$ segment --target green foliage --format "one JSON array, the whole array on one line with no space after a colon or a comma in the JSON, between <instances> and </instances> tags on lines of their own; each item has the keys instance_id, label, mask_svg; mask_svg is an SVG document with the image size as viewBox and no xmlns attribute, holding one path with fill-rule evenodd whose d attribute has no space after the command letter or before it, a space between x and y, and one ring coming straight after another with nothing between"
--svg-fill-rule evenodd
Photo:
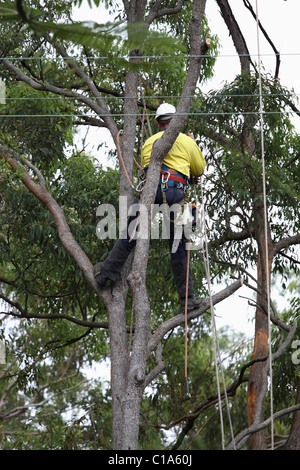
<instances>
[{"instance_id":1,"label":"green foliage","mask_svg":"<svg viewBox=\"0 0 300 470\"><path fill-rule=\"evenodd\" d=\"M9 386L10 392L1 411L7 419L1 420L0 437L1 450L82 450L105 449L110 448L110 436L107 428L103 423L109 423L111 416L110 411L111 405L109 391L101 381L94 381L86 377L87 364L86 357L88 351L99 361L101 354L96 354L93 345L106 341L98 332L96 339L89 337L73 345L62 348L60 343L64 344L68 335L76 335L77 327L73 328L67 322L49 323L37 320L34 324L18 322L18 327L10 326L9 340L7 340L7 365L2 366L0 389L1 396ZM9 419L11 413L17 416L13 419ZM102 404L99 410L98 399ZM18 406L22 413L17 414Z\"/></svg>"},{"instance_id":2,"label":"green foliage","mask_svg":"<svg viewBox=\"0 0 300 470\"><path fill-rule=\"evenodd\" d=\"M160 438L161 444L156 444L156 449L164 448L177 449L180 441L180 449L199 450L219 450L221 441L219 415L218 407L213 399L211 406L208 405L210 398L217 396L217 390L211 334L207 325L210 315L189 324L188 337L188 351L187 355L188 367L188 379L190 398L187 393L185 374L185 345L184 332L181 328L165 341L163 359L165 363L165 371L148 389L142 405L142 413L141 440L143 448L147 449L147 442L158 442ZM223 330L219 332L220 347L222 356L226 358L226 387L237 377L240 365L248 360L250 352L249 347L241 336L236 336L230 331ZM230 412L234 427L236 431L247 422L247 416L242 412L246 407L246 390L242 387L232 401L230 405ZM189 433L182 436L187 420L188 414L197 417ZM224 408L223 413L227 435L230 439L229 426L227 420L227 413ZM149 367L153 367L154 357L150 359ZM235 351L231 356L228 351Z\"/></svg>"},{"instance_id":3,"label":"green foliage","mask_svg":"<svg viewBox=\"0 0 300 470\"><path fill-rule=\"evenodd\" d=\"M52 33L53 37L52 41L60 40L70 42L84 47L102 52L105 51L105 56L118 64L118 66L127 69L132 68L133 70L145 67L149 67L148 61L142 61L135 63L126 58L131 51L136 50L138 55L140 55L139 49L143 48L143 52L146 56L151 51L153 55L176 55L179 50L183 50L182 45L178 41L176 37L172 37L161 32L149 30L147 23L140 23L128 24L123 21L113 22L109 22L105 24L98 24L94 22L63 22L43 21L44 11L40 9L35 9L31 6L27 10L23 9L16 15L16 7L14 2L6 1L0 8L0 20L5 22L19 19L20 17L36 34L41 35ZM163 65L167 67L169 62L166 60Z\"/></svg>"},{"instance_id":4,"label":"green foliage","mask_svg":"<svg viewBox=\"0 0 300 470\"><path fill-rule=\"evenodd\" d=\"M6 202L6 211L2 216L1 239L1 263L3 268L21 292L31 291L42 296L52 295L57 292L66 293L76 291L78 285L84 285L81 273L61 244L52 217L41 205L22 185L18 180L11 180L8 174L1 177L0 184L0 192ZM116 173L112 170L105 171L86 155L76 155L68 159L62 164L58 162L55 177L49 184L53 196L65 211L66 218L75 238L88 255L96 261L100 255L99 248L103 250L103 257L109 248L109 242L103 242L102 248L96 236L96 209L101 202L108 201L116 205L117 192L116 187L117 182ZM84 294L88 298L89 294Z\"/></svg>"},{"instance_id":5,"label":"green foliage","mask_svg":"<svg viewBox=\"0 0 300 470\"><path fill-rule=\"evenodd\" d=\"M1 106L0 112L0 116L3 115L3 124L1 130L1 134L2 141L21 154L26 155L41 171L53 169L57 165L57 161L61 163L65 158L65 153L67 146L73 144L72 115L74 108L71 102L67 102L62 98L33 90L29 90L27 85L22 82L7 87L6 104Z\"/></svg>"},{"instance_id":6,"label":"green foliage","mask_svg":"<svg viewBox=\"0 0 300 470\"><path fill-rule=\"evenodd\" d=\"M86 381L84 370L96 362L101 363L108 353L108 340L106 330L90 329L59 318L67 315L72 320L106 320L105 311L88 289L80 271L61 245L53 220L37 200L22 185L17 175L12 178L9 169L1 161L0 192L5 202L5 210L1 215L0 246L0 277L5 283L0 285L0 296L6 300L10 313L25 318L15 326L8 317L2 326L7 358L7 374L2 369L1 394L7 388L13 374L17 379L2 412L8 414L17 406L23 406L24 410L15 426L11 419L2 424L1 449L94 449L111 447L109 428L102 425L104 420L107 424L111 418L109 392L103 392L101 383L93 385ZM100 202L109 200L116 204L117 184L116 172L112 170L104 171L100 165L86 154L76 154L61 161L52 161L51 172L45 175L51 193L63 207L69 224L78 241L90 257L96 260L106 255L110 244L98 242L96 235L96 210ZM28 405L29 398L37 396L37 408ZM59 316L55 321L38 319L54 314ZM100 410L92 397L103 400ZM36 316L36 320L26 320L26 314ZM14 369L8 369L11 362Z\"/></svg>"},{"instance_id":7,"label":"green foliage","mask_svg":"<svg viewBox=\"0 0 300 470\"><path fill-rule=\"evenodd\" d=\"M213 247L217 247L218 253L214 251L213 257L218 257L218 260L231 265L239 265L247 270L249 263L256 263L257 252L251 238L255 224L253 217L253 208L256 203L263 200L261 146L258 79L256 74L239 76L231 83L224 85L223 89L211 92L205 97L201 95L195 99L193 110L194 114L194 128L207 149L207 168L204 185L208 188L215 188L205 194L210 225L209 229ZM262 80L262 88L264 107L264 144L266 175L266 191L272 238L275 242L282 238L299 232L298 206L299 202L299 165L297 157L300 149L299 137L294 128L286 111L287 104L293 101L293 95L277 82L267 76ZM251 154L246 146L250 127L254 137L254 148ZM283 274L286 263L276 257L275 262L275 271ZM239 237L236 243L234 239L234 234L245 233L245 239ZM233 241L225 244L217 242L228 239Z\"/></svg>"}]
</instances>

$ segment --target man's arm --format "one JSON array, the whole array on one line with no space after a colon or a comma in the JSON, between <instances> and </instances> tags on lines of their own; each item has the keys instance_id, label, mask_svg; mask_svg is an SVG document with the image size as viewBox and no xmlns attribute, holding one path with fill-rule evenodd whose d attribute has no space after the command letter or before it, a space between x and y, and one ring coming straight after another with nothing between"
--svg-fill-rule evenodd
<instances>
[{"instance_id":1,"label":"man's arm","mask_svg":"<svg viewBox=\"0 0 300 470\"><path fill-rule=\"evenodd\" d=\"M190 180L191 184L198 184L200 181L200 177L202 174L206 165L206 162L201 151L197 145L194 139L194 134L190 132L189 131L186 135L190 137L193 141L193 145L191 150L191 154L190 171L191 175Z\"/></svg>"}]
</instances>

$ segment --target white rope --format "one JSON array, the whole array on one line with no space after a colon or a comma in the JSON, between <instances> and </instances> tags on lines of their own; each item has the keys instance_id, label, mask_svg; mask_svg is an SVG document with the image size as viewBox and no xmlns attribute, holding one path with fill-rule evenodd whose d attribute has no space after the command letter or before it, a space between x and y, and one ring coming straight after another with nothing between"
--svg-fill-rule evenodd
<instances>
[{"instance_id":1,"label":"white rope","mask_svg":"<svg viewBox=\"0 0 300 470\"><path fill-rule=\"evenodd\" d=\"M264 149L264 133L263 126L264 128L263 109L262 89L261 70L260 39L259 30L258 0L256 0L256 14L257 36L258 61L259 79L259 95L260 111L259 109L260 116L261 138L262 169L263 179L263 191L264 213L265 246L266 257L265 262L266 277L267 299L268 327L269 364L270 382L270 410L271 432L271 447L274 451L274 431L273 408L273 388L272 365L271 331L270 310L270 287L268 255L268 237L267 232L268 228L267 223L267 210L266 187L266 183Z\"/></svg>"},{"instance_id":2,"label":"white rope","mask_svg":"<svg viewBox=\"0 0 300 470\"><path fill-rule=\"evenodd\" d=\"M201 198L201 209L202 213L201 216L203 224L202 233L203 240L202 247L202 252L208 286L211 314L211 323L213 335L214 354L218 396L218 402L221 426L222 444L222 448L224 451L225 447L224 422L223 418L221 394L218 363L219 363L221 374L227 410L230 429L232 442L235 450L236 449L234 436L227 393L226 386L222 364L215 317L214 307L212 299L212 288L211 288L209 259L208 246L208 240L205 221L205 211L203 189L202 177L200 178ZM196 206L197 204L196 190L195 194Z\"/></svg>"}]
</instances>

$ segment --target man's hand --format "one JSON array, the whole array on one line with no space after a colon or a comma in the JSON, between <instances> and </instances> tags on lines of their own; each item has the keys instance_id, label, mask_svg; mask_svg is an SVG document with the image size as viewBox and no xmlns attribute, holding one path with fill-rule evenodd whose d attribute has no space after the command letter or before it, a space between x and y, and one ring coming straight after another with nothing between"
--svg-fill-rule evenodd
<instances>
[{"instance_id":1,"label":"man's hand","mask_svg":"<svg viewBox=\"0 0 300 470\"><path fill-rule=\"evenodd\" d=\"M186 135L190 137L194 140L194 134L191 132L187 132Z\"/></svg>"}]
</instances>

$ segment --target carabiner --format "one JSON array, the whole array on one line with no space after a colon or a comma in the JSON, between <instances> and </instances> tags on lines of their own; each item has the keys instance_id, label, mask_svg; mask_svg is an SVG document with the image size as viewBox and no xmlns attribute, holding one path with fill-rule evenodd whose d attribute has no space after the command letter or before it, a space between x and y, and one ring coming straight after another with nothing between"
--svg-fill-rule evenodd
<instances>
[{"instance_id":1,"label":"carabiner","mask_svg":"<svg viewBox=\"0 0 300 470\"><path fill-rule=\"evenodd\" d=\"M146 183L146 179L145 179L141 181L140 182L136 187L135 190L138 192L142 192L144 188L144 186L142 186Z\"/></svg>"},{"instance_id":2,"label":"carabiner","mask_svg":"<svg viewBox=\"0 0 300 470\"><path fill-rule=\"evenodd\" d=\"M167 172L166 171L167 175L165 180L165 174L162 174L161 180L162 184L166 184L168 182L170 175L170 174L171 173Z\"/></svg>"}]
</instances>

